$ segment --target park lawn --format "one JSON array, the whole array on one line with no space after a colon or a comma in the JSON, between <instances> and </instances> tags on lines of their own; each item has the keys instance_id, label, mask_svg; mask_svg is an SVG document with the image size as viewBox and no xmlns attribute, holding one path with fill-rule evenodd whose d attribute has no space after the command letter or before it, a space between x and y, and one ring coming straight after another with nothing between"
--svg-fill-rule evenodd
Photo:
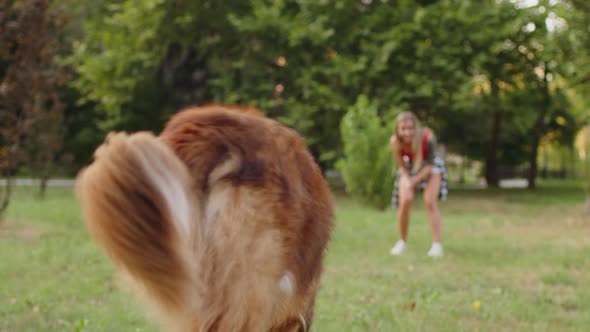
<instances>
[{"instance_id":1,"label":"park lawn","mask_svg":"<svg viewBox=\"0 0 590 332\"><path fill-rule=\"evenodd\" d=\"M426 215L420 203L415 206L410 231L409 251L403 257L392 257L387 253L394 242L395 217L393 211L376 211L363 206L342 195L337 195L337 221L328 252L321 290L318 297L313 331L588 331L590 324L590 217L583 215L584 193L574 186L550 185L532 193L525 190L452 191L448 201L443 204L445 257L436 260L425 256L430 244ZM48 199L38 200L33 189L18 188L0 230L0 331L157 331L133 296L118 287L111 265L88 236L80 219L79 210L70 189L50 189Z\"/></svg>"}]
</instances>

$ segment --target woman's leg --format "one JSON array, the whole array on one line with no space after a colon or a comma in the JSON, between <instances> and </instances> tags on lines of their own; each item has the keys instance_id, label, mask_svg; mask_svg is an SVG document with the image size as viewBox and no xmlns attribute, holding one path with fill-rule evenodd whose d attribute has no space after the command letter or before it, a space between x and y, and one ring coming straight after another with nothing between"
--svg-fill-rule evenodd
<instances>
[{"instance_id":1,"label":"woman's leg","mask_svg":"<svg viewBox=\"0 0 590 332\"><path fill-rule=\"evenodd\" d=\"M425 206L428 214L430 225L433 242L440 243L441 239L441 217L439 209L437 204L438 198L440 191L442 178L440 173L434 173L430 175L423 194Z\"/></svg>"},{"instance_id":2,"label":"woman's leg","mask_svg":"<svg viewBox=\"0 0 590 332\"><path fill-rule=\"evenodd\" d=\"M409 220L411 205L413 201L414 197L414 188L409 185L409 179L405 177L400 178L399 193L399 204L397 216L398 216L398 223L400 239L406 241L408 232L409 224Z\"/></svg>"}]
</instances>

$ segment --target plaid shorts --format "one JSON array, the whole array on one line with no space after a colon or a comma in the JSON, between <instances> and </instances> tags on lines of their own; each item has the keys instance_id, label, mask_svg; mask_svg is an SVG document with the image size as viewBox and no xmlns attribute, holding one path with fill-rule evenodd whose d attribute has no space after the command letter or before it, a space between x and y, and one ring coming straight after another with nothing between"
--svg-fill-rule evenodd
<instances>
[{"instance_id":1,"label":"plaid shorts","mask_svg":"<svg viewBox=\"0 0 590 332\"><path fill-rule=\"evenodd\" d=\"M439 200L443 201L446 200L448 192L447 185L447 174L444 162L440 157L436 157L432 169L432 174L441 173L441 185L439 195ZM400 171L398 170L394 184L394 187L392 193L392 198L391 202L394 209L397 209L399 206L399 191ZM419 184L419 188L422 192L425 188L429 178L428 177ZM413 167L410 163L410 169Z\"/></svg>"}]
</instances>

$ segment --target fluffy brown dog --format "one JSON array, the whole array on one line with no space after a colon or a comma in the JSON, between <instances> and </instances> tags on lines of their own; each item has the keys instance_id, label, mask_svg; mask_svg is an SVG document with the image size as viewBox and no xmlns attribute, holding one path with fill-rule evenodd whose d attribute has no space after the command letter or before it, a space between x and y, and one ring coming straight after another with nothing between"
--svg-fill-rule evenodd
<instances>
[{"instance_id":1,"label":"fluffy brown dog","mask_svg":"<svg viewBox=\"0 0 590 332\"><path fill-rule=\"evenodd\" d=\"M203 332L223 331L306 331L312 321L323 256L332 226L333 212L331 195L319 169L297 133L249 108L231 108L213 105L184 110L173 117L159 137L146 133L109 135L104 144L95 151L95 161L79 174L77 189L84 217L91 234L106 251L119 269L131 276L167 330Z\"/></svg>"}]
</instances>

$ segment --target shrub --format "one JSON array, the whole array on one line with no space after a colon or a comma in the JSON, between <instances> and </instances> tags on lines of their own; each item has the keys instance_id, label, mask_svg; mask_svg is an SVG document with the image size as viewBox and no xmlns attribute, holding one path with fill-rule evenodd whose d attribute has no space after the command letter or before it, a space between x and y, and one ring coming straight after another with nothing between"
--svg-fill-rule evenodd
<instances>
[{"instance_id":1,"label":"shrub","mask_svg":"<svg viewBox=\"0 0 590 332\"><path fill-rule=\"evenodd\" d=\"M389 140L392 132L393 124L386 124L379 116L376 103L370 102L366 96L360 95L357 99L356 104L349 108L341 122L340 127L345 156L338 161L337 168L341 173L348 193L366 203L380 209L386 208L390 202L393 183L392 160L389 144Z\"/></svg>"}]
</instances>

